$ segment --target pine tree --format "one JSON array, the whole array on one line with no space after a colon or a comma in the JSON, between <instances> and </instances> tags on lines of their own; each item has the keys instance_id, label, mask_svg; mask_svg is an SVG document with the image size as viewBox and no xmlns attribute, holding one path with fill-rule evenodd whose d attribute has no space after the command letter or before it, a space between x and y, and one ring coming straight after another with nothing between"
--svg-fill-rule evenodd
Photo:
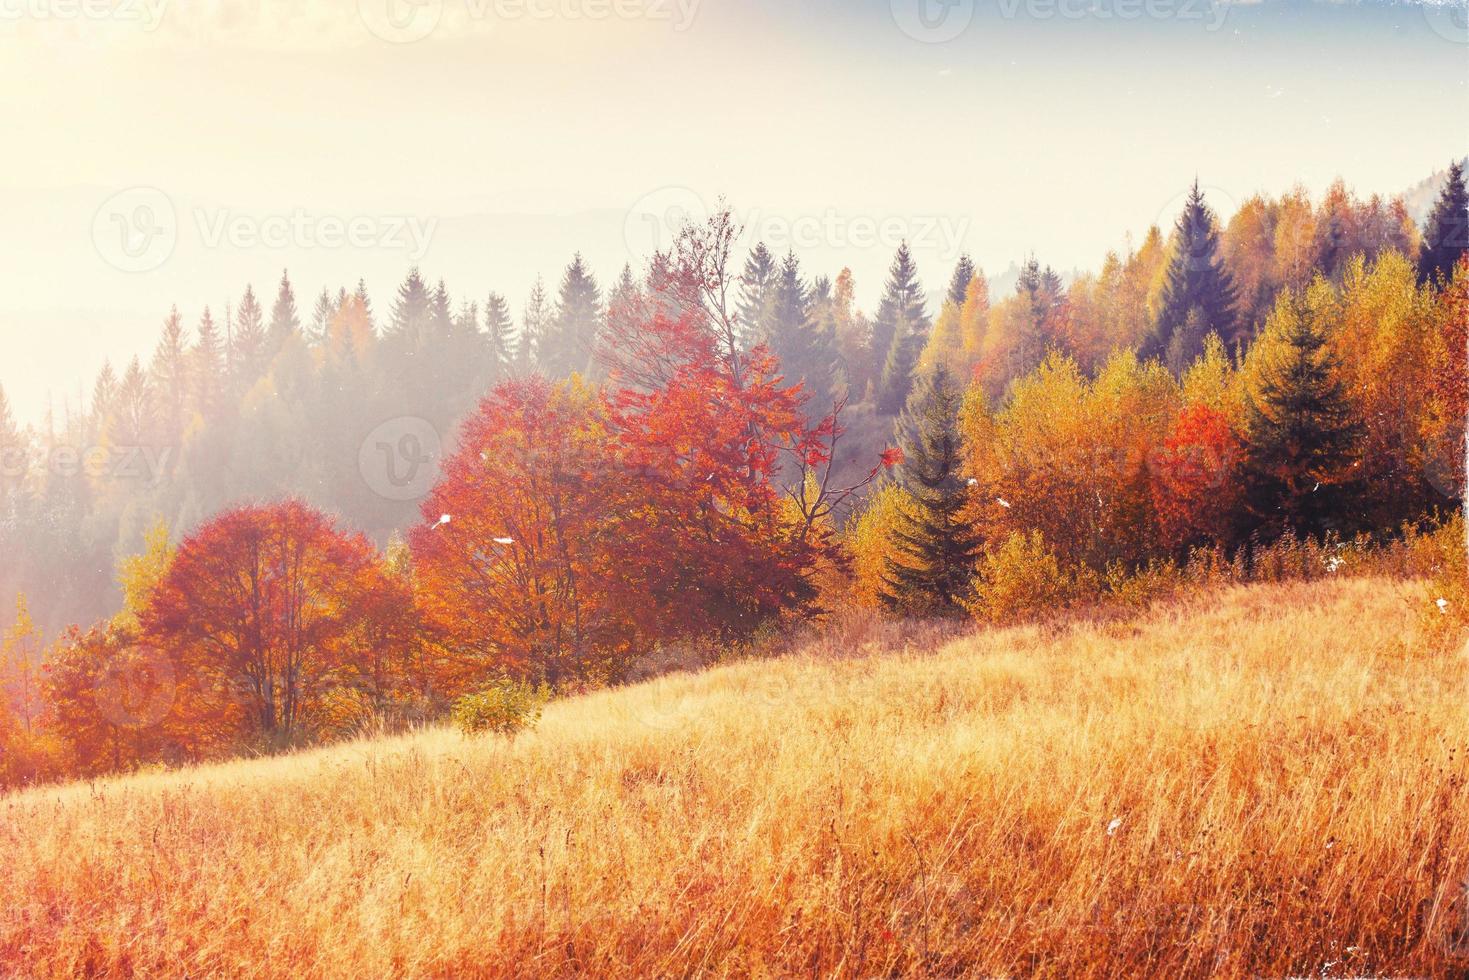
<instances>
[{"instance_id":1,"label":"pine tree","mask_svg":"<svg viewBox=\"0 0 1469 980\"><path fill-rule=\"evenodd\" d=\"M430 319L433 340L436 345L441 344L453 334L454 318L451 308L451 300L444 279L439 279L430 300Z\"/></svg>"},{"instance_id":2,"label":"pine tree","mask_svg":"<svg viewBox=\"0 0 1469 980\"><path fill-rule=\"evenodd\" d=\"M1337 363L1329 348L1325 329L1303 297L1284 295L1252 355L1255 379L1246 399L1245 502L1250 512L1260 523L1261 535L1270 540L1289 530L1306 537L1332 530L1350 532L1355 529L1354 505L1361 489L1356 473L1362 426L1354 414Z\"/></svg>"},{"instance_id":3,"label":"pine tree","mask_svg":"<svg viewBox=\"0 0 1469 980\"><path fill-rule=\"evenodd\" d=\"M90 403L90 428L94 435L101 435L117 389L117 377L109 361L105 360L94 383Z\"/></svg>"},{"instance_id":4,"label":"pine tree","mask_svg":"<svg viewBox=\"0 0 1469 980\"><path fill-rule=\"evenodd\" d=\"M872 329L873 357L881 359L883 366L878 384L878 408L882 413L895 414L904 406L912 387L912 372L930 327L921 286L909 248L905 241L896 253Z\"/></svg>"},{"instance_id":5,"label":"pine tree","mask_svg":"<svg viewBox=\"0 0 1469 980\"><path fill-rule=\"evenodd\" d=\"M214 322L209 308L205 307L196 334L196 340L191 355L191 376L193 383L193 406L208 419L215 418L223 404L223 390L226 374L226 347Z\"/></svg>"},{"instance_id":6,"label":"pine tree","mask_svg":"<svg viewBox=\"0 0 1469 980\"><path fill-rule=\"evenodd\" d=\"M372 305L365 283L365 279L360 278L353 294L359 305L368 335L376 336L376 327Z\"/></svg>"},{"instance_id":7,"label":"pine tree","mask_svg":"<svg viewBox=\"0 0 1469 980\"><path fill-rule=\"evenodd\" d=\"M957 307L963 307L970 282L976 275L976 268L969 255L965 254L960 256L949 285L947 299Z\"/></svg>"},{"instance_id":8,"label":"pine tree","mask_svg":"<svg viewBox=\"0 0 1469 980\"><path fill-rule=\"evenodd\" d=\"M308 343L314 347L320 347L326 342L332 317L336 313L337 307L327 289L323 288L317 299L313 310L311 323L307 336Z\"/></svg>"},{"instance_id":9,"label":"pine tree","mask_svg":"<svg viewBox=\"0 0 1469 980\"><path fill-rule=\"evenodd\" d=\"M589 368L603 318L601 293L595 278L587 267L581 254L577 253L564 272L549 335L539 348L540 369L553 378L567 377L574 373L585 374Z\"/></svg>"},{"instance_id":10,"label":"pine tree","mask_svg":"<svg viewBox=\"0 0 1469 980\"><path fill-rule=\"evenodd\" d=\"M492 291L487 298L485 310L485 332L493 379L503 378L510 371L514 360L516 342L514 322L505 296Z\"/></svg>"},{"instance_id":11,"label":"pine tree","mask_svg":"<svg viewBox=\"0 0 1469 980\"><path fill-rule=\"evenodd\" d=\"M523 312L516 359L522 371L541 370L541 350L545 339L551 328L552 314L543 279L538 277L529 295Z\"/></svg>"},{"instance_id":12,"label":"pine tree","mask_svg":"<svg viewBox=\"0 0 1469 980\"><path fill-rule=\"evenodd\" d=\"M138 358L134 357L125 372L110 405L105 430L107 444L115 448L132 448L151 445L155 418L153 392Z\"/></svg>"},{"instance_id":13,"label":"pine tree","mask_svg":"<svg viewBox=\"0 0 1469 980\"><path fill-rule=\"evenodd\" d=\"M1418 261L1418 277L1421 284L1441 279L1446 282L1452 278L1453 270L1460 256L1469 250L1469 194L1466 190L1463 162L1455 160L1450 166L1444 187L1425 225L1422 246Z\"/></svg>"},{"instance_id":14,"label":"pine tree","mask_svg":"<svg viewBox=\"0 0 1469 980\"><path fill-rule=\"evenodd\" d=\"M743 342L747 348L770 339L764 333L767 306L778 275L776 261L764 243L760 242L753 248L744 265L736 305L737 319L743 333Z\"/></svg>"},{"instance_id":15,"label":"pine tree","mask_svg":"<svg viewBox=\"0 0 1469 980\"><path fill-rule=\"evenodd\" d=\"M299 335L301 326L292 286L289 280L288 272L283 271L276 300L273 306L269 328L269 340L268 347L272 356L280 351L290 338Z\"/></svg>"},{"instance_id":16,"label":"pine tree","mask_svg":"<svg viewBox=\"0 0 1469 980\"><path fill-rule=\"evenodd\" d=\"M971 593L980 536L961 516L967 501L967 484L961 475L962 447L957 423L963 395L942 364L924 377L913 393L900 422L900 443L904 457L897 476L898 485L912 498L913 508L902 515L894 534L896 557L887 560L883 577L882 600L892 610L918 614L954 614L962 610Z\"/></svg>"},{"instance_id":17,"label":"pine tree","mask_svg":"<svg viewBox=\"0 0 1469 980\"><path fill-rule=\"evenodd\" d=\"M1168 365L1179 375L1202 353L1205 337L1214 332L1227 342L1236 340L1238 290L1231 274L1225 266L1219 250L1219 234L1214 214L1205 203L1196 180L1175 229L1171 256L1166 270L1158 314L1151 334L1140 353L1143 358L1163 358L1172 355L1175 360ZM1199 310L1191 321L1189 313Z\"/></svg>"},{"instance_id":18,"label":"pine tree","mask_svg":"<svg viewBox=\"0 0 1469 980\"><path fill-rule=\"evenodd\" d=\"M801 274L799 260L790 252L782 263L778 276L769 288L764 332L788 383L800 382L812 398L814 410L825 412L831 391L836 358L834 347L835 321L830 310L830 282L818 288L807 285Z\"/></svg>"},{"instance_id":19,"label":"pine tree","mask_svg":"<svg viewBox=\"0 0 1469 980\"><path fill-rule=\"evenodd\" d=\"M26 440L14 419L4 389L0 385L0 542L4 541L6 532L16 530L15 509L19 490L23 483L29 467Z\"/></svg>"},{"instance_id":20,"label":"pine tree","mask_svg":"<svg viewBox=\"0 0 1469 980\"><path fill-rule=\"evenodd\" d=\"M432 300L418 268L414 266L399 289L392 311L387 335L406 351L416 351L422 348L427 340L432 319Z\"/></svg>"},{"instance_id":21,"label":"pine tree","mask_svg":"<svg viewBox=\"0 0 1469 980\"><path fill-rule=\"evenodd\" d=\"M240 394L247 392L264 373L268 365L268 353L262 308L253 291L253 287L247 286L235 317L230 360L236 392Z\"/></svg>"},{"instance_id":22,"label":"pine tree","mask_svg":"<svg viewBox=\"0 0 1469 980\"><path fill-rule=\"evenodd\" d=\"M188 412L190 385L187 342L180 314L175 306L166 320L150 366L151 381L158 396L160 424L164 443L170 446L180 445Z\"/></svg>"}]
</instances>

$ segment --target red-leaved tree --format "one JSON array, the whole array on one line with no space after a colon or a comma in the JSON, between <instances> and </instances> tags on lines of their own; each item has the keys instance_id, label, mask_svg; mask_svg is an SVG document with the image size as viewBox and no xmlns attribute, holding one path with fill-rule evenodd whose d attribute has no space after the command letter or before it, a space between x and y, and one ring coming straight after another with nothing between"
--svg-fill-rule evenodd
<instances>
[{"instance_id":1,"label":"red-leaved tree","mask_svg":"<svg viewBox=\"0 0 1469 980\"><path fill-rule=\"evenodd\" d=\"M341 532L328 517L298 501L241 507L216 517L183 543L141 617L141 643L168 656L179 674L201 676L200 689L220 691L239 708L241 736L284 745L312 735L324 719L324 698L334 687L351 684L357 673L358 645L373 616L389 614L373 602L382 572L374 549L363 536Z\"/></svg>"}]
</instances>

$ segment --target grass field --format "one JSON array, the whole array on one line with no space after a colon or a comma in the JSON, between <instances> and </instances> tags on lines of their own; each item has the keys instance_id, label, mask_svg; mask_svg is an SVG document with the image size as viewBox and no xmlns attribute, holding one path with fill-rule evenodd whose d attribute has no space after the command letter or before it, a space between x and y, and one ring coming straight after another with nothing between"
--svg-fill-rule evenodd
<instances>
[{"instance_id":1,"label":"grass field","mask_svg":"<svg viewBox=\"0 0 1469 980\"><path fill-rule=\"evenodd\" d=\"M1129 622L988 632L945 640L934 630L846 632L781 661L748 662L552 704L537 730L516 740L467 740L448 729L272 759L26 792L0 799L0 974L383 975L745 975L1270 976L1455 975L1469 967L1462 886L1469 863L1469 713L1465 651L1420 637L1428 597L1413 583L1359 580L1245 588Z\"/></svg>"}]
</instances>

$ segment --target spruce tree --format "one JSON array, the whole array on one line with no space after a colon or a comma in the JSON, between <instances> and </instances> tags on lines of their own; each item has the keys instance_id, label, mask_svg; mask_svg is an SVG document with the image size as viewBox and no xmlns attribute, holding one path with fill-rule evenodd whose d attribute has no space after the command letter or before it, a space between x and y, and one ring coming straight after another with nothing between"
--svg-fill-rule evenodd
<instances>
[{"instance_id":1,"label":"spruce tree","mask_svg":"<svg viewBox=\"0 0 1469 980\"><path fill-rule=\"evenodd\" d=\"M485 310L485 331L492 379L502 378L511 370L515 348L514 324L508 303L503 295L492 291L487 298Z\"/></svg>"},{"instance_id":2,"label":"spruce tree","mask_svg":"<svg viewBox=\"0 0 1469 980\"><path fill-rule=\"evenodd\" d=\"M912 371L926 338L930 326L915 263L906 242L899 247L892 264L872 330L873 359L883 365L878 384L878 408L885 414L894 414L902 409L912 387Z\"/></svg>"},{"instance_id":3,"label":"spruce tree","mask_svg":"<svg viewBox=\"0 0 1469 980\"><path fill-rule=\"evenodd\" d=\"M895 532L896 558L888 558L883 577L882 600L892 610L924 615L958 614L971 595L976 556L980 545L979 535L961 516L967 500L967 482L961 475L962 447L957 424L963 395L946 368L940 365L921 379L904 411L898 434L904 457L897 474L898 485L912 498L912 511L904 513Z\"/></svg>"},{"instance_id":4,"label":"spruce tree","mask_svg":"<svg viewBox=\"0 0 1469 980\"><path fill-rule=\"evenodd\" d=\"M189 400L189 357L182 319L175 305L166 320L150 366L151 381L158 395L160 423L165 444L173 447L180 444L187 417Z\"/></svg>"},{"instance_id":5,"label":"spruce tree","mask_svg":"<svg viewBox=\"0 0 1469 980\"><path fill-rule=\"evenodd\" d=\"M963 307L969 284L976 274L976 267L968 254L960 255L960 257L950 281L947 298L951 302L957 307Z\"/></svg>"},{"instance_id":6,"label":"spruce tree","mask_svg":"<svg viewBox=\"0 0 1469 980\"><path fill-rule=\"evenodd\" d=\"M541 364L542 348L551 329L552 314L543 278L537 277L524 307L516 354L516 360L522 371L544 370Z\"/></svg>"},{"instance_id":7,"label":"spruce tree","mask_svg":"<svg viewBox=\"0 0 1469 980\"><path fill-rule=\"evenodd\" d=\"M764 243L760 242L753 248L744 265L736 305L736 314L743 336L742 340L747 348L761 342L768 342L770 338L764 334L767 306L778 275L775 259Z\"/></svg>"},{"instance_id":8,"label":"spruce tree","mask_svg":"<svg viewBox=\"0 0 1469 980\"><path fill-rule=\"evenodd\" d=\"M1466 191L1463 163L1455 160L1450 166L1445 184L1424 228L1423 240L1418 262L1418 276L1420 283L1428 283L1440 278L1446 281L1452 277L1453 270L1460 257L1469 249L1469 195Z\"/></svg>"},{"instance_id":9,"label":"spruce tree","mask_svg":"<svg viewBox=\"0 0 1469 980\"><path fill-rule=\"evenodd\" d=\"M1213 332L1226 342L1235 341L1237 287L1219 252L1219 234L1214 214L1204 203L1203 195L1195 181L1176 226L1170 259L1166 270L1157 318L1152 331L1139 354L1145 358L1166 358L1173 351L1172 369L1179 375L1203 352L1204 339ZM1190 313L1196 310L1197 314L1190 321Z\"/></svg>"},{"instance_id":10,"label":"spruce tree","mask_svg":"<svg viewBox=\"0 0 1469 980\"><path fill-rule=\"evenodd\" d=\"M313 312L307 340L312 346L320 346L324 344L329 333L330 322L337 308L327 289L323 288L317 299Z\"/></svg>"},{"instance_id":11,"label":"spruce tree","mask_svg":"<svg viewBox=\"0 0 1469 980\"><path fill-rule=\"evenodd\" d=\"M371 301L366 288L364 279L359 278L354 295L360 306L367 331L371 335L376 335L376 328Z\"/></svg>"},{"instance_id":12,"label":"spruce tree","mask_svg":"<svg viewBox=\"0 0 1469 980\"><path fill-rule=\"evenodd\" d=\"M395 345L412 352L421 349L427 340L432 320L432 299L418 268L413 267L400 287L391 314L387 336L395 341Z\"/></svg>"},{"instance_id":13,"label":"spruce tree","mask_svg":"<svg viewBox=\"0 0 1469 980\"><path fill-rule=\"evenodd\" d=\"M227 357L225 343L206 305L197 329L195 344L191 354L191 374L193 382L193 402L195 409L211 421L223 404L223 387L225 382Z\"/></svg>"},{"instance_id":14,"label":"spruce tree","mask_svg":"<svg viewBox=\"0 0 1469 980\"><path fill-rule=\"evenodd\" d=\"M1362 426L1353 413L1337 361L1329 349L1325 328L1303 297L1288 295L1281 300L1254 355L1260 359L1255 383L1246 398L1246 447L1244 463L1244 490L1246 506L1258 523L1261 536L1270 541L1290 529L1301 536L1316 536L1331 530L1348 533L1357 528L1355 505L1360 493L1357 465Z\"/></svg>"},{"instance_id":15,"label":"spruce tree","mask_svg":"<svg viewBox=\"0 0 1469 980\"><path fill-rule=\"evenodd\" d=\"M253 291L253 287L247 285L245 292L235 316L234 330L232 334L230 359L236 391L240 394L247 392L265 371L269 360L262 308Z\"/></svg>"},{"instance_id":16,"label":"spruce tree","mask_svg":"<svg viewBox=\"0 0 1469 980\"><path fill-rule=\"evenodd\" d=\"M557 378L588 372L603 316L601 293L595 278L580 253L576 253L573 260L566 268L560 286L555 311L550 323L550 332L541 346L539 356L541 369L550 377Z\"/></svg>"},{"instance_id":17,"label":"spruce tree","mask_svg":"<svg viewBox=\"0 0 1469 980\"><path fill-rule=\"evenodd\" d=\"M290 338L299 335L301 326L292 286L287 272L283 271L279 286L277 297L273 306L269 328L269 347L272 353L278 352Z\"/></svg>"}]
</instances>

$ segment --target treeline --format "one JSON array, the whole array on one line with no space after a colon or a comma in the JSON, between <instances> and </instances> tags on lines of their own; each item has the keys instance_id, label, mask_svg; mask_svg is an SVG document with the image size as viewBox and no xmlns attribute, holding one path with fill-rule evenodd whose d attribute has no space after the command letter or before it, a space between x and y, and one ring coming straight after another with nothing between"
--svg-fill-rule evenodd
<instances>
[{"instance_id":1,"label":"treeline","mask_svg":"<svg viewBox=\"0 0 1469 980\"><path fill-rule=\"evenodd\" d=\"M322 294L304 319L284 276L268 315L251 289L218 320L206 309L191 338L174 312L150 363L101 374L88 401L39 433L18 431L0 402L2 586L29 594L3 644L0 738L10 781L278 747L441 715L453 700L499 678L564 685L617 682L650 652L692 643L727 643L849 600L914 612L995 614L1024 589L1061 595L1211 550L1231 561L1282 536L1381 534L1445 511L1462 491L1464 391L1465 188L1457 165L1421 235L1398 202L1358 201L1338 185L1315 207L1301 195L1251 200L1223 226L1195 187L1175 228L1071 284L1030 259L1013 295L992 301L984 274L962 259L933 318L910 253L900 248L873 316L856 309L851 275L809 279L794 255L730 256L736 231L727 213L687 232L637 278L627 269L606 295L579 257L566 269L554 300L538 285L517 324L500 297L458 303L411 271L381 324L364 287ZM438 482L407 493L379 467L431 465ZM48 643L35 622L99 622ZM871 482L882 486L852 522L840 518ZM897 415L899 449L884 450Z\"/></svg>"}]
</instances>

